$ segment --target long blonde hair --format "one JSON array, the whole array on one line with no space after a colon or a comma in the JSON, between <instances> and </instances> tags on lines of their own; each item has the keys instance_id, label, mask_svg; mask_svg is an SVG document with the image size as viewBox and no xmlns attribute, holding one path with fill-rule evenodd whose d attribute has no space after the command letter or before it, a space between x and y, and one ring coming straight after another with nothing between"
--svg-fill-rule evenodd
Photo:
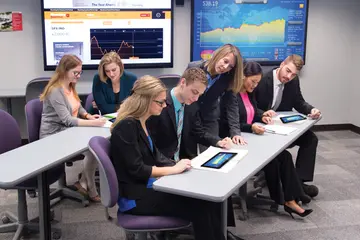
<instances>
[{"instance_id":1,"label":"long blonde hair","mask_svg":"<svg viewBox=\"0 0 360 240\"><path fill-rule=\"evenodd\" d=\"M121 77L124 71L124 66L122 61L118 53L112 51L107 53L102 57L98 67L98 73L99 77L102 82L106 83L108 77L106 74L105 70L105 66L109 64L114 63L118 65L120 69L120 75Z\"/></svg>"},{"instance_id":2,"label":"long blonde hair","mask_svg":"<svg viewBox=\"0 0 360 240\"><path fill-rule=\"evenodd\" d=\"M162 81L155 77L146 75L135 81L130 96L125 99L121 105L115 122L111 125L111 130L122 120L129 117L133 118L138 119L148 113L151 102L161 93L167 90L166 87Z\"/></svg>"},{"instance_id":3,"label":"long blonde hair","mask_svg":"<svg viewBox=\"0 0 360 240\"><path fill-rule=\"evenodd\" d=\"M46 86L44 90L40 96L40 101L44 101L46 98L51 92L53 88L62 86L60 81L66 78L66 74L72 69L73 69L82 64L82 61L75 55L64 55L61 59L57 67L56 68L55 72ZM75 84L74 83L70 83L70 89L72 90L75 97L79 102L81 100L80 99L75 88Z\"/></svg>"},{"instance_id":4,"label":"long blonde hair","mask_svg":"<svg viewBox=\"0 0 360 240\"><path fill-rule=\"evenodd\" d=\"M229 90L231 90L235 93L241 92L240 91L240 90L243 84L243 59L239 50L237 47L231 44L225 44L216 50L212 56L210 60L209 60L205 63L205 67L207 67L207 71L212 75L216 75L216 72L215 67L217 62L226 56L231 53L234 55L235 59L235 65L233 69L231 69L229 73L233 73L233 79L229 87Z\"/></svg>"}]
</instances>

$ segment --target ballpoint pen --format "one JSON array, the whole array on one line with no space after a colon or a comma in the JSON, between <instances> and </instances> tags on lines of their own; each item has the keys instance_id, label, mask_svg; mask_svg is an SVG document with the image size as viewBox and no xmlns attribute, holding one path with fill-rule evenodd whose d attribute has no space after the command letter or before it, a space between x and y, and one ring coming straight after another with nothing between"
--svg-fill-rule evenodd
<instances>
[{"instance_id":1,"label":"ballpoint pen","mask_svg":"<svg viewBox=\"0 0 360 240\"><path fill-rule=\"evenodd\" d=\"M265 129L265 132L272 133L277 133L273 130Z\"/></svg>"}]
</instances>

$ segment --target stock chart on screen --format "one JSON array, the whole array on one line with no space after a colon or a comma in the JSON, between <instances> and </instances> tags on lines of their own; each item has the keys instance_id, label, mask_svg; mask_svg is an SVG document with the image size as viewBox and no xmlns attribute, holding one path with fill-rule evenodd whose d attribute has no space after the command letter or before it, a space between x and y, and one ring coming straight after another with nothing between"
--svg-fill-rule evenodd
<instances>
[{"instance_id":1,"label":"stock chart on screen","mask_svg":"<svg viewBox=\"0 0 360 240\"><path fill-rule=\"evenodd\" d=\"M194 1L192 8L192 43L191 56L192 60L209 59L212 55L215 49L225 44L230 43L238 47L246 60L252 60L267 64L277 64L291 54L297 54L305 57L306 43L306 34L308 3L306 0L219 0L217 1Z\"/></svg>"}]
</instances>

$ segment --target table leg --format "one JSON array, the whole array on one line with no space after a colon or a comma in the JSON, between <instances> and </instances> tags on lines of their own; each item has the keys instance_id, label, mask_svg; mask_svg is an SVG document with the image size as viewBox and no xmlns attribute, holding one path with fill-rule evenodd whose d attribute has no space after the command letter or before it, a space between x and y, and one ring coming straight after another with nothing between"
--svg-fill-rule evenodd
<instances>
[{"instance_id":1,"label":"table leg","mask_svg":"<svg viewBox=\"0 0 360 240\"><path fill-rule=\"evenodd\" d=\"M227 239L227 210L228 212L227 207L227 199L224 201L223 201L221 205L222 205L221 210L222 219L221 220L221 224L223 231L224 237L225 235L225 240Z\"/></svg>"},{"instance_id":2,"label":"table leg","mask_svg":"<svg viewBox=\"0 0 360 240\"><path fill-rule=\"evenodd\" d=\"M51 221L49 193L50 192L48 183L47 178L47 171L44 172L38 175L39 204L39 218L40 236L40 240L51 240L51 226L50 219Z\"/></svg>"}]
</instances>

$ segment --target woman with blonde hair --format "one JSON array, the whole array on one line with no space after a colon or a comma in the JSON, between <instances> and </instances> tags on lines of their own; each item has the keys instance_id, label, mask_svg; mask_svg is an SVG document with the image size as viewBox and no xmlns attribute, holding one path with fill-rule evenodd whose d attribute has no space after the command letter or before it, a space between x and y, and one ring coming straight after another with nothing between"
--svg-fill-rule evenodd
<instances>
[{"instance_id":1,"label":"woman with blonde hair","mask_svg":"<svg viewBox=\"0 0 360 240\"><path fill-rule=\"evenodd\" d=\"M76 55L64 55L61 59L51 79L40 96L40 99L43 103L43 109L40 130L40 139L64 130L70 127L83 126L89 126L100 127L104 125L106 120L100 119L98 115L91 115L82 107L79 97L76 91L75 86L82 73L82 62ZM74 185L83 195L88 194L90 200L97 202L100 201L95 185L95 173L97 165L96 161L90 152L85 152L84 167L80 181Z\"/></svg>"},{"instance_id":2,"label":"woman with blonde hair","mask_svg":"<svg viewBox=\"0 0 360 240\"><path fill-rule=\"evenodd\" d=\"M124 70L124 66L120 57L116 52L109 52L104 55L101 60L98 69L98 73L94 75L93 82L92 91L94 99L93 108L96 107L101 114L106 114L116 112L119 108L122 101L129 95L132 88L133 84L137 78L134 74L128 71ZM95 113L96 109L95 109L90 110Z\"/></svg>"},{"instance_id":3,"label":"woman with blonde hair","mask_svg":"<svg viewBox=\"0 0 360 240\"><path fill-rule=\"evenodd\" d=\"M220 240L225 239L221 229L219 208L215 204L201 200L195 199L154 191L152 187L154 181L159 177L174 174L179 174L191 168L191 162L187 159L183 159L176 163L172 160L164 157L157 149L146 127L146 122L149 117L160 114L166 105L166 88L160 80L151 76L143 76L135 82L132 90L132 94L123 102L118 112L117 118L113 125L111 139L110 137L111 146L110 150L112 162L114 166L118 179L119 189L119 197L118 201L119 211L135 215L169 216L182 218L193 222L195 240Z\"/></svg>"},{"instance_id":4,"label":"woman with blonde hair","mask_svg":"<svg viewBox=\"0 0 360 240\"><path fill-rule=\"evenodd\" d=\"M206 131L207 131L215 135L219 135L219 129L218 122L220 114L219 105L219 97L223 95L228 90L236 93L240 92L243 82L243 59L239 50L237 47L231 44L226 44L215 50L215 51L209 60L198 61L189 63L188 68L193 67L198 67L204 70L207 74L208 84L207 88L203 95L199 97L198 103L201 114L201 119Z\"/></svg>"}]
</instances>

